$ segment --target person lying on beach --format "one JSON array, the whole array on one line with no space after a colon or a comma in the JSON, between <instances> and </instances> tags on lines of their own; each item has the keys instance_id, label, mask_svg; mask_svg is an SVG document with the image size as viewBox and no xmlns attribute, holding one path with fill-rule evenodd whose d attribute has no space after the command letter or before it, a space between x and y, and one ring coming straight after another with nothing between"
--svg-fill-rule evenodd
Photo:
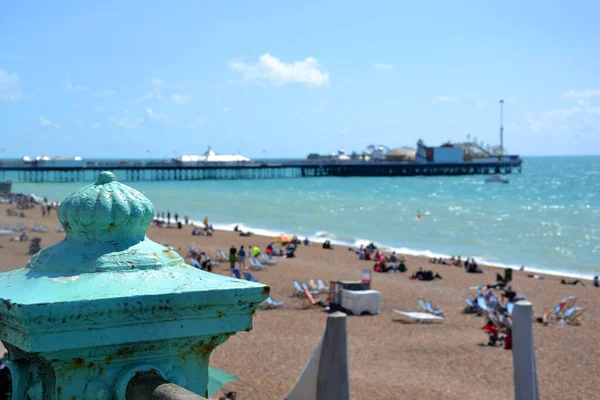
<instances>
[{"instance_id":1,"label":"person lying on beach","mask_svg":"<svg viewBox=\"0 0 600 400\"><path fill-rule=\"evenodd\" d=\"M527 277L530 278L541 280L545 279L542 277L544 276L542 276L535 274L528 274Z\"/></svg>"},{"instance_id":2,"label":"person lying on beach","mask_svg":"<svg viewBox=\"0 0 600 400\"><path fill-rule=\"evenodd\" d=\"M424 271L420 267L419 270L410 276L410 280L432 281L433 280L437 278L438 279L442 279L442 277L438 274L436 272L435 276L432 271L428 270Z\"/></svg>"},{"instance_id":3,"label":"person lying on beach","mask_svg":"<svg viewBox=\"0 0 600 400\"><path fill-rule=\"evenodd\" d=\"M579 280L570 280L568 281L564 279L561 279L560 282L562 284L570 285L574 285L581 284L581 286L585 286L584 283Z\"/></svg>"}]
</instances>

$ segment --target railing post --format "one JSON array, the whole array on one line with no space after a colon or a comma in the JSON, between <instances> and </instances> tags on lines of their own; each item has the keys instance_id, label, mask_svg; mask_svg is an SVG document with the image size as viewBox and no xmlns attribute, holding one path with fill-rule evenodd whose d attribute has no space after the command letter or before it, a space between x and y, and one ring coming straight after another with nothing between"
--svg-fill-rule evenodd
<instances>
[{"instance_id":1,"label":"railing post","mask_svg":"<svg viewBox=\"0 0 600 400\"><path fill-rule=\"evenodd\" d=\"M112 172L102 172L95 183L79 190L65 199L57 213L66 233L65 240L38 252L23 269L0 274L0 338L8 350L13 381L13 399L60 400L67 399L126 400L132 379L150 373L199 395L207 397L209 357L213 349L237 332L251 329L253 312L270 293L267 286L201 271L187 265L177 253L148 239L145 233L155 213L152 203L141 193L117 182ZM158 385L175 389L175 385Z\"/></svg>"},{"instance_id":2,"label":"railing post","mask_svg":"<svg viewBox=\"0 0 600 400\"><path fill-rule=\"evenodd\" d=\"M349 374L347 352L347 332L346 325L347 315L341 312L334 312L328 316L326 329L322 340L313 353L297 381L285 400L350 400Z\"/></svg>"},{"instance_id":3,"label":"railing post","mask_svg":"<svg viewBox=\"0 0 600 400\"><path fill-rule=\"evenodd\" d=\"M512 344L515 396L515 400L538 400L538 390L536 364L533 336L532 316L533 316L532 304L527 301L518 301L515 305L513 313L512 330Z\"/></svg>"}]
</instances>

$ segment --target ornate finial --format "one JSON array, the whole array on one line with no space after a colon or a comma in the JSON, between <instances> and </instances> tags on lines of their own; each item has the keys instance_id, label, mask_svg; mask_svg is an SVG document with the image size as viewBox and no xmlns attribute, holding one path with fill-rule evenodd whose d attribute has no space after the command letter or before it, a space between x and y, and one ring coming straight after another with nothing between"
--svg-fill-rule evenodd
<instances>
[{"instance_id":1,"label":"ornate finial","mask_svg":"<svg viewBox=\"0 0 600 400\"><path fill-rule=\"evenodd\" d=\"M131 239L142 241L155 212L152 203L140 192L116 181L115 175L111 172L106 171L99 174L95 183L82 188L66 198L58 210L58 217L68 236L73 237L93 237L101 241L119 241Z\"/></svg>"},{"instance_id":2,"label":"ornate finial","mask_svg":"<svg viewBox=\"0 0 600 400\"><path fill-rule=\"evenodd\" d=\"M116 181L116 177L112 172L108 171L104 171L99 174L96 181L99 184L103 184L111 182Z\"/></svg>"},{"instance_id":3,"label":"ornate finial","mask_svg":"<svg viewBox=\"0 0 600 400\"><path fill-rule=\"evenodd\" d=\"M42 250L32 258L28 266L37 273L65 275L92 272L139 269L157 269L175 265L184 265L183 259L175 252L149 240L145 234L155 213L154 206L142 193L117 181L114 173L105 171L99 174L95 183L82 188L67 197L61 204L58 211L58 217L68 236L61 242Z\"/></svg>"}]
</instances>

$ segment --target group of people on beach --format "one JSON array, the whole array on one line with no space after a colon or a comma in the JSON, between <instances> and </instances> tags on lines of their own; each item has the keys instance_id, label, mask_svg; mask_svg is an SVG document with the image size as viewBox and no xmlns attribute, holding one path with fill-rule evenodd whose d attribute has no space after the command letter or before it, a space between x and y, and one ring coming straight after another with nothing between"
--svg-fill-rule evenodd
<instances>
[{"instance_id":1,"label":"group of people on beach","mask_svg":"<svg viewBox=\"0 0 600 400\"><path fill-rule=\"evenodd\" d=\"M453 256L449 259L443 258L432 258L428 261L433 264L451 265L455 266L460 267L464 266L466 273L483 273L483 270L481 269L473 258L467 258L463 263L461 256L457 257Z\"/></svg>"}]
</instances>

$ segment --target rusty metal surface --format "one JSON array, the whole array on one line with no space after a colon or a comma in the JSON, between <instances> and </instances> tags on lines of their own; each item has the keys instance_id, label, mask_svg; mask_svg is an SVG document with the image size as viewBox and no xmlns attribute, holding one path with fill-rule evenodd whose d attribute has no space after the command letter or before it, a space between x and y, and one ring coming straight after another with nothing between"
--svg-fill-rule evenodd
<instances>
[{"instance_id":1,"label":"rusty metal surface","mask_svg":"<svg viewBox=\"0 0 600 400\"><path fill-rule=\"evenodd\" d=\"M144 374L139 374L132 379L129 384L127 389L126 400L206 400L206 398L198 395L168 381L156 373L149 372Z\"/></svg>"}]
</instances>

